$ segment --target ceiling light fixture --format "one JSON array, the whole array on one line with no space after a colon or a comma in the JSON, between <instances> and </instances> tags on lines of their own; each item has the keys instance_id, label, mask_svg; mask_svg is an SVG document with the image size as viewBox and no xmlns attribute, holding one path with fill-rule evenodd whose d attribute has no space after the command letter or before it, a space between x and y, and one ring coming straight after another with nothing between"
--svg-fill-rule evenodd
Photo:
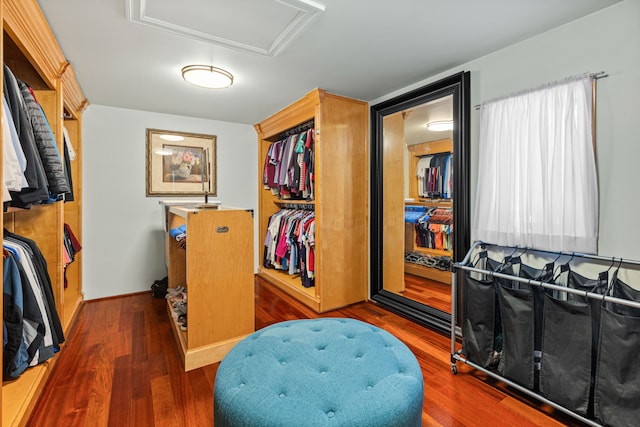
<instances>
[{"instance_id":1,"label":"ceiling light fixture","mask_svg":"<svg viewBox=\"0 0 640 427\"><path fill-rule=\"evenodd\" d=\"M164 140L173 142L182 141L184 140L184 137L179 135L167 134L160 134L159 137Z\"/></svg>"},{"instance_id":2,"label":"ceiling light fixture","mask_svg":"<svg viewBox=\"0 0 640 427\"><path fill-rule=\"evenodd\" d=\"M167 156L175 154L173 153L175 152L171 149L165 148L159 148L154 150L154 154L156 154L162 156Z\"/></svg>"},{"instance_id":3,"label":"ceiling light fixture","mask_svg":"<svg viewBox=\"0 0 640 427\"><path fill-rule=\"evenodd\" d=\"M206 88L220 89L232 86L234 77L231 73L223 69L211 66L203 65L190 65L182 68L182 76L184 80L194 85Z\"/></svg>"},{"instance_id":4,"label":"ceiling light fixture","mask_svg":"<svg viewBox=\"0 0 640 427\"><path fill-rule=\"evenodd\" d=\"M452 130L453 128L453 121L451 120L448 120L444 121L436 121L427 123L427 129L430 131L445 131Z\"/></svg>"}]
</instances>

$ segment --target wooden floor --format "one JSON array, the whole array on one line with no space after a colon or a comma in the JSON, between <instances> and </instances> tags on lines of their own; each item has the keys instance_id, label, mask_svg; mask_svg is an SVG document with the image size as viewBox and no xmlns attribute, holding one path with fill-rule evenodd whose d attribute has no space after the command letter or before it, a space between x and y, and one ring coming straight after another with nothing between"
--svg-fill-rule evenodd
<instances>
[{"instance_id":1,"label":"wooden floor","mask_svg":"<svg viewBox=\"0 0 640 427\"><path fill-rule=\"evenodd\" d=\"M28 425L40 427L53 426L212 426L212 394L217 364L184 373L179 362L177 349L170 329L164 300L154 299L147 293L85 303L73 330L68 333L67 344L57 356L59 360ZM371 323L387 330L406 343L417 357L422 368L425 384L423 426L544 426L581 425L561 413L554 419L549 408L539 409L535 402L522 401L495 381L484 382L483 376L466 366L460 366L458 375L451 375L449 361L450 343L448 338L391 313L371 303L362 303L324 314L325 317L350 317ZM284 320L319 317L315 313L271 286L256 280L256 329Z\"/></svg>"},{"instance_id":2,"label":"wooden floor","mask_svg":"<svg viewBox=\"0 0 640 427\"><path fill-rule=\"evenodd\" d=\"M403 296L412 300L429 306L449 314L451 313L451 285L410 274L405 274L405 292L402 293Z\"/></svg>"}]
</instances>

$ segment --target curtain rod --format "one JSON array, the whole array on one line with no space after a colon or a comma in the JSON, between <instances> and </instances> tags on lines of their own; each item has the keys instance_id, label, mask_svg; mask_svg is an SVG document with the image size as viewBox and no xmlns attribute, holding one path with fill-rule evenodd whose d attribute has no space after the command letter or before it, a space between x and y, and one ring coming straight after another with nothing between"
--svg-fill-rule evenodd
<instances>
[{"instance_id":1,"label":"curtain rod","mask_svg":"<svg viewBox=\"0 0 640 427\"><path fill-rule=\"evenodd\" d=\"M603 78L609 77L609 75L604 71L599 71L601 72L591 73L590 72L589 76L596 80ZM481 109L481 104L476 104L475 106L474 104L474 109L477 110Z\"/></svg>"}]
</instances>

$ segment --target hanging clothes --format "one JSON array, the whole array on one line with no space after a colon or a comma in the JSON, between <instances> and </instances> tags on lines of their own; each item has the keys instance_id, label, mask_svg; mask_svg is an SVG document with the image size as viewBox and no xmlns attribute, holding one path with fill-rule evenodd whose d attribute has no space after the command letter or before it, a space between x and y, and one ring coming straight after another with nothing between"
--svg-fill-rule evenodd
<instances>
[{"instance_id":1,"label":"hanging clothes","mask_svg":"<svg viewBox=\"0 0 640 427\"><path fill-rule=\"evenodd\" d=\"M315 133L313 127L304 131L288 135L284 138L270 144L264 161L262 182L266 189L270 189L274 195L278 195L282 199L307 200L313 199L315 181L314 174L314 137Z\"/></svg>"},{"instance_id":2,"label":"hanging clothes","mask_svg":"<svg viewBox=\"0 0 640 427\"><path fill-rule=\"evenodd\" d=\"M59 349L64 337L60 320L56 309L51 282L48 272L46 261L34 241L5 230L3 244L6 255L3 264L6 270L3 276L3 294L4 306L9 308L3 313L3 327L6 332L5 340L3 340L3 377L8 378L16 378L29 366L34 366L51 358Z\"/></svg>"},{"instance_id":3,"label":"hanging clothes","mask_svg":"<svg viewBox=\"0 0 640 427\"><path fill-rule=\"evenodd\" d=\"M315 212L307 210L283 209L270 216L264 243L264 250L263 265L268 268L272 268L285 271L292 275L300 274L302 287L314 287L315 271Z\"/></svg>"},{"instance_id":4,"label":"hanging clothes","mask_svg":"<svg viewBox=\"0 0 640 427\"><path fill-rule=\"evenodd\" d=\"M32 89L24 82L17 80L25 103L27 113L31 122L35 141L46 173L50 197L55 200L65 193L69 191L69 187L65 175L62 164L61 157L55 142L52 131L41 107L38 103Z\"/></svg>"},{"instance_id":5,"label":"hanging clothes","mask_svg":"<svg viewBox=\"0 0 640 427\"><path fill-rule=\"evenodd\" d=\"M453 197L452 178L452 153L439 153L439 154L424 156L420 157L417 163L416 170L417 185L419 197L428 198L442 198L449 199Z\"/></svg>"},{"instance_id":6,"label":"hanging clothes","mask_svg":"<svg viewBox=\"0 0 640 427\"><path fill-rule=\"evenodd\" d=\"M64 265L64 288L66 289L68 285L66 274L68 265L75 261L76 255L82 248L82 247L79 241L76 237L69 225L65 223L64 226L64 237L63 241L64 247L64 252L63 252L65 260Z\"/></svg>"},{"instance_id":7,"label":"hanging clothes","mask_svg":"<svg viewBox=\"0 0 640 427\"><path fill-rule=\"evenodd\" d=\"M443 250L452 250L453 244L453 212L451 208L438 208L432 207L427 209L425 213L418 219L415 225L416 233L416 245L420 247Z\"/></svg>"},{"instance_id":8,"label":"hanging clothes","mask_svg":"<svg viewBox=\"0 0 640 427\"><path fill-rule=\"evenodd\" d=\"M4 94L15 128L21 146L26 160L25 177L28 185L19 191L10 191L12 206L24 208L28 208L33 204L46 202L49 198L48 182L44 167L36 144L33 130L25 102L18 84L17 80L9 68L5 64L4 69Z\"/></svg>"}]
</instances>

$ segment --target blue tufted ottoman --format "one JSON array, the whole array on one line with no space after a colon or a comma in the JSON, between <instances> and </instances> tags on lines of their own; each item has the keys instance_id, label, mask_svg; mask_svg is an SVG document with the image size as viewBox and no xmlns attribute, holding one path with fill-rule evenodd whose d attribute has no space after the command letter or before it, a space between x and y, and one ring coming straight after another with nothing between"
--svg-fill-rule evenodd
<instances>
[{"instance_id":1,"label":"blue tufted ottoman","mask_svg":"<svg viewBox=\"0 0 640 427\"><path fill-rule=\"evenodd\" d=\"M332 318L287 321L272 325L255 332L240 342L224 357L217 371L214 390L214 427L241 426L253 427L264 426L336 426L361 427L421 426L423 383L421 369L414 355L402 342L389 333L372 325L352 319Z\"/></svg>"}]
</instances>

